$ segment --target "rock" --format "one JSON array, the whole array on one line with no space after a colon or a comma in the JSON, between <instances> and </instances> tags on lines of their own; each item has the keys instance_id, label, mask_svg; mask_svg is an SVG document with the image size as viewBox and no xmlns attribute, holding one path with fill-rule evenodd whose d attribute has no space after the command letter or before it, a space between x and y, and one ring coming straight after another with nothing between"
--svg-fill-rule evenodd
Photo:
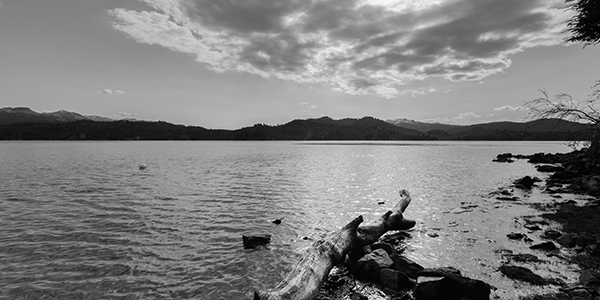
<instances>
[{"instance_id":1,"label":"rock","mask_svg":"<svg viewBox=\"0 0 600 300\"><path fill-rule=\"evenodd\" d=\"M510 260L518 262L526 263L533 262L541 262L541 260L536 256L532 254L524 253L521 253L517 254L509 254L503 255Z\"/></svg>"},{"instance_id":2,"label":"rock","mask_svg":"<svg viewBox=\"0 0 600 300\"><path fill-rule=\"evenodd\" d=\"M393 262L392 269L396 270L405 274L412 278L416 279L418 272L424 269L421 265L407 258L400 255L392 255L391 258Z\"/></svg>"},{"instance_id":3,"label":"rock","mask_svg":"<svg viewBox=\"0 0 600 300\"><path fill-rule=\"evenodd\" d=\"M514 181L515 186L520 187L518 188L531 189L537 180L533 180L535 179L529 176L524 176L526 177L523 177Z\"/></svg>"},{"instance_id":4,"label":"rock","mask_svg":"<svg viewBox=\"0 0 600 300\"><path fill-rule=\"evenodd\" d=\"M519 200L519 197L515 196L510 197L508 196L500 196L496 197L497 200L510 201L515 201Z\"/></svg>"},{"instance_id":5,"label":"rock","mask_svg":"<svg viewBox=\"0 0 600 300\"><path fill-rule=\"evenodd\" d=\"M445 281L445 277L441 276L435 277L422 276L418 277L416 287L414 292L417 300L437 300L448 299L448 289L447 285Z\"/></svg>"},{"instance_id":6,"label":"rock","mask_svg":"<svg viewBox=\"0 0 600 300\"><path fill-rule=\"evenodd\" d=\"M559 231L551 229L547 229L549 230L545 230L542 236L543 238L555 240L559 237L563 235L564 234Z\"/></svg>"},{"instance_id":7,"label":"rock","mask_svg":"<svg viewBox=\"0 0 600 300\"><path fill-rule=\"evenodd\" d=\"M544 285L548 284L548 280L547 280L528 269L523 267L510 265L502 265L500 268L501 273L507 277L511 279L520 281L527 282L534 285Z\"/></svg>"},{"instance_id":8,"label":"rock","mask_svg":"<svg viewBox=\"0 0 600 300\"><path fill-rule=\"evenodd\" d=\"M575 241L577 246L579 246L583 248L586 248L588 245L593 244L596 242L596 239L591 237L585 237L579 236Z\"/></svg>"},{"instance_id":9,"label":"rock","mask_svg":"<svg viewBox=\"0 0 600 300\"><path fill-rule=\"evenodd\" d=\"M591 293L587 290L583 288L578 288L580 289L575 289L570 292L571 298L573 300L590 300L593 298L592 297Z\"/></svg>"},{"instance_id":10,"label":"rock","mask_svg":"<svg viewBox=\"0 0 600 300\"><path fill-rule=\"evenodd\" d=\"M530 246L530 249L534 249L541 250L549 251L556 250L557 248L557 246L552 242L549 241L547 242L540 243Z\"/></svg>"},{"instance_id":11,"label":"rock","mask_svg":"<svg viewBox=\"0 0 600 300\"><path fill-rule=\"evenodd\" d=\"M554 158L552 154L538 153L536 153L527 157L529 158L528 162L531 163L544 163L548 164L550 163L554 163Z\"/></svg>"},{"instance_id":12,"label":"rock","mask_svg":"<svg viewBox=\"0 0 600 300\"><path fill-rule=\"evenodd\" d=\"M411 288L414 285L407 275L403 273L393 269L387 268L383 268L380 272L379 279L380 283L385 287L389 288L395 291L399 291L405 289Z\"/></svg>"},{"instance_id":13,"label":"rock","mask_svg":"<svg viewBox=\"0 0 600 300\"><path fill-rule=\"evenodd\" d=\"M274 224L278 225L282 223L283 218L281 219L276 219L273 221L271 222Z\"/></svg>"},{"instance_id":14,"label":"rock","mask_svg":"<svg viewBox=\"0 0 600 300\"><path fill-rule=\"evenodd\" d=\"M563 168L562 166L554 165L539 165L535 167L539 172L555 172L559 170L562 170Z\"/></svg>"},{"instance_id":15,"label":"rock","mask_svg":"<svg viewBox=\"0 0 600 300\"><path fill-rule=\"evenodd\" d=\"M511 163L515 161L512 158L512 154L510 153L505 153L503 154L498 154L496 158L492 161L494 162Z\"/></svg>"},{"instance_id":16,"label":"rock","mask_svg":"<svg viewBox=\"0 0 600 300\"><path fill-rule=\"evenodd\" d=\"M507 233L507 237L510 239L515 239L513 240L519 239L521 239L527 236L521 233L517 233L513 232L508 234Z\"/></svg>"},{"instance_id":17,"label":"rock","mask_svg":"<svg viewBox=\"0 0 600 300\"><path fill-rule=\"evenodd\" d=\"M557 238L556 241L557 243L564 247L574 247L575 245L575 238L572 234L568 233L566 233Z\"/></svg>"},{"instance_id":18,"label":"rock","mask_svg":"<svg viewBox=\"0 0 600 300\"><path fill-rule=\"evenodd\" d=\"M488 300L490 293L490 285L482 281L461 276L460 271L452 267L444 267L446 268L425 269L420 272L417 281L417 285L415 289L415 295L418 300L465 299L463 298L478 300Z\"/></svg>"},{"instance_id":19,"label":"rock","mask_svg":"<svg viewBox=\"0 0 600 300\"><path fill-rule=\"evenodd\" d=\"M535 231L540 230L542 229L536 224L527 224L523 226L526 227L524 228Z\"/></svg>"},{"instance_id":20,"label":"rock","mask_svg":"<svg viewBox=\"0 0 600 300\"><path fill-rule=\"evenodd\" d=\"M418 272L417 276L427 276L431 277L442 276L446 276L450 275L461 276L461 271L453 267L439 267L437 268L426 268Z\"/></svg>"},{"instance_id":21,"label":"rock","mask_svg":"<svg viewBox=\"0 0 600 300\"><path fill-rule=\"evenodd\" d=\"M385 250L381 249L377 249L367 254L361 258L356 262L355 270L354 271L357 276L367 281L375 282L379 281L379 276L382 269L391 267L394 263Z\"/></svg>"},{"instance_id":22,"label":"rock","mask_svg":"<svg viewBox=\"0 0 600 300\"><path fill-rule=\"evenodd\" d=\"M385 243L375 243L370 245L371 250L373 251L378 249L382 249L386 251L389 256L394 255L396 254L396 250L389 244Z\"/></svg>"},{"instance_id":23,"label":"rock","mask_svg":"<svg viewBox=\"0 0 600 300\"><path fill-rule=\"evenodd\" d=\"M366 246L352 250L348 255L350 262L355 263L361 258L372 251L370 245L366 245Z\"/></svg>"},{"instance_id":24,"label":"rock","mask_svg":"<svg viewBox=\"0 0 600 300\"><path fill-rule=\"evenodd\" d=\"M593 274L591 270L582 270L579 277L579 282L584 285L586 285L590 283L598 283L599 279Z\"/></svg>"},{"instance_id":25,"label":"rock","mask_svg":"<svg viewBox=\"0 0 600 300\"><path fill-rule=\"evenodd\" d=\"M596 244L588 246L590 250L589 252L588 252L590 256L596 257L600 257L600 244Z\"/></svg>"},{"instance_id":26,"label":"rock","mask_svg":"<svg viewBox=\"0 0 600 300\"><path fill-rule=\"evenodd\" d=\"M357 292L353 293L350 297L350 300L369 300L368 297L364 295Z\"/></svg>"},{"instance_id":27,"label":"rock","mask_svg":"<svg viewBox=\"0 0 600 300\"><path fill-rule=\"evenodd\" d=\"M600 192L600 175L595 175L597 176L592 176L588 178L585 179L583 183L583 187L589 191L590 191L591 194L596 194L599 190Z\"/></svg>"},{"instance_id":28,"label":"rock","mask_svg":"<svg viewBox=\"0 0 600 300\"><path fill-rule=\"evenodd\" d=\"M252 249L256 248L260 246L265 246L269 243L271 239L271 235L267 234L254 234L252 235L243 235L242 237L244 248L248 249Z\"/></svg>"}]
</instances>

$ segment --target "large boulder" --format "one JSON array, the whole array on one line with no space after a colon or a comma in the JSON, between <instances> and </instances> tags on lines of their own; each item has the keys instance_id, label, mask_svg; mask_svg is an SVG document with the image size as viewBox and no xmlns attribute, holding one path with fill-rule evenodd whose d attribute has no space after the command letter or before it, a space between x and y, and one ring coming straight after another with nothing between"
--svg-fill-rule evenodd
<instances>
[{"instance_id":1,"label":"large boulder","mask_svg":"<svg viewBox=\"0 0 600 300\"><path fill-rule=\"evenodd\" d=\"M384 268L380 270L379 281L384 287L391 289L395 291L399 291L413 287L413 283L407 275L403 273L393 269L388 268Z\"/></svg>"},{"instance_id":2,"label":"large boulder","mask_svg":"<svg viewBox=\"0 0 600 300\"><path fill-rule=\"evenodd\" d=\"M403 256L399 255L392 255L391 258L393 262L392 268L407 275L412 278L416 279L418 275L417 274L424 269L421 265Z\"/></svg>"},{"instance_id":3,"label":"large boulder","mask_svg":"<svg viewBox=\"0 0 600 300\"><path fill-rule=\"evenodd\" d=\"M415 289L414 294L417 300L443 300L447 299L448 291L448 286L446 278L443 276L419 276L416 285Z\"/></svg>"},{"instance_id":4,"label":"large boulder","mask_svg":"<svg viewBox=\"0 0 600 300\"><path fill-rule=\"evenodd\" d=\"M442 300L464 299L464 298L476 300L489 300L490 292L490 285L482 281L461 276L459 271L454 268L437 268L433 269L425 269L419 272L417 283L415 290L415 297L419 300Z\"/></svg>"},{"instance_id":5,"label":"large boulder","mask_svg":"<svg viewBox=\"0 0 600 300\"><path fill-rule=\"evenodd\" d=\"M383 249L376 249L369 253L364 256L357 261L354 270L356 276L364 280L374 282L378 282L381 270L385 268L389 268L392 266L393 262L386 251Z\"/></svg>"}]
</instances>

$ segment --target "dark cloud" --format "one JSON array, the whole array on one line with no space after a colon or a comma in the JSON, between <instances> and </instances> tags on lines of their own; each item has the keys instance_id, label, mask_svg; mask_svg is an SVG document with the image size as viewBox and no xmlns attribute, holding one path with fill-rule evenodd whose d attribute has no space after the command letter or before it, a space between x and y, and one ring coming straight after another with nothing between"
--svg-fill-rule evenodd
<instances>
[{"instance_id":1,"label":"dark cloud","mask_svg":"<svg viewBox=\"0 0 600 300\"><path fill-rule=\"evenodd\" d=\"M310 59L311 49L316 47L315 42L300 43L295 35L287 34L278 34L269 36L259 36L250 40L251 43L244 48L240 54L241 61L245 61L258 68L263 70L296 71L300 71Z\"/></svg>"},{"instance_id":2,"label":"dark cloud","mask_svg":"<svg viewBox=\"0 0 600 300\"><path fill-rule=\"evenodd\" d=\"M299 0L242 0L194 0L181 2L185 7L188 14L192 19L205 26L219 30L232 30L236 32L256 32L267 33L280 32L284 30L284 18L306 6L305 1Z\"/></svg>"},{"instance_id":3,"label":"dark cloud","mask_svg":"<svg viewBox=\"0 0 600 300\"><path fill-rule=\"evenodd\" d=\"M398 1L375 0L371 1L353 0L143 0L157 11L140 12L118 9L111 12L117 20L115 27L127 33L140 42L161 45L177 51L195 54L198 61L219 72L228 71L246 72L302 82L322 82L332 85L335 89L354 94L374 93L386 97L402 94L397 88L406 82L436 76L453 81L478 80L502 71L510 66L510 55L531 47L561 44L564 36L564 12L557 7L563 0L495 0ZM406 3L423 6L407 7Z\"/></svg>"}]
</instances>

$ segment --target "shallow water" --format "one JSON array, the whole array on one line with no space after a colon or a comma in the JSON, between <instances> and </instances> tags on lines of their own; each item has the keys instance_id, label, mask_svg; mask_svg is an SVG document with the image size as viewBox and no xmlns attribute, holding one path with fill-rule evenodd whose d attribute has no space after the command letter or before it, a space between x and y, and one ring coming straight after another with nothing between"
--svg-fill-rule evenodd
<instances>
[{"instance_id":1,"label":"shallow water","mask_svg":"<svg viewBox=\"0 0 600 300\"><path fill-rule=\"evenodd\" d=\"M500 153L566 152L570 150L560 142L386 142L376 143L240 142L0 142L0 151L0 298L8 299L245 299L255 289L271 289L289 271L304 249L315 240L362 214L367 221L377 218L397 202L399 189L408 189L414 198L405 215L419 222L407 242L407 255L427 267L454 265L466 275L489 282L498 288L497 296L507 299L536 290L516 285L497 272L500 262L499 248L523 252L521 244L507 240L505 233L521 227L516 216L535 213L526 203L549 201L548 196L536 191L522 195L523 202L507 203L488 197L489 193L524 175L544 176L523 160L508 165L491 162ZM268 250L244 250L241 244L242 233L267 232L274 237ZM549 258L550 262L538 271L570 279L575 273ZM284 218L281 226L270 223L276 218ZM137 168L142 162L149 165L144 171Z\"/></svg>"}]
</instances>

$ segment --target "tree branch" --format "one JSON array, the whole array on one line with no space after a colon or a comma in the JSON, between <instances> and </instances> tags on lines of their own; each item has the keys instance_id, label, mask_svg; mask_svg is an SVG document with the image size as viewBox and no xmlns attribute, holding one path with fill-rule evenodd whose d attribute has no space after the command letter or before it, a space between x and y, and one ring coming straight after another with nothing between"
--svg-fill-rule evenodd
<instances>
[{"instance_id":1,"label":"tree branch","mask_svg":"<svg viewBox=\"0 0 600 300\"><path fill-rule=\"evenodd\" d=\"M402 214L411 201L409 192L401 189L400 194L401 200L389 211L383 215L374 223L358 227L364 221L362 216L357 217L340 230L329 235L323 239L315 242L311 246L286 277L272 290L265 293L255 292L253 300L311 300L316 297L321 286L325 281L329 273L335 264L341 262L350 251L376 242L385 232L392 230L404 230L414 227L415 221L405 219Z\"/></svg>"}]
</instances>

